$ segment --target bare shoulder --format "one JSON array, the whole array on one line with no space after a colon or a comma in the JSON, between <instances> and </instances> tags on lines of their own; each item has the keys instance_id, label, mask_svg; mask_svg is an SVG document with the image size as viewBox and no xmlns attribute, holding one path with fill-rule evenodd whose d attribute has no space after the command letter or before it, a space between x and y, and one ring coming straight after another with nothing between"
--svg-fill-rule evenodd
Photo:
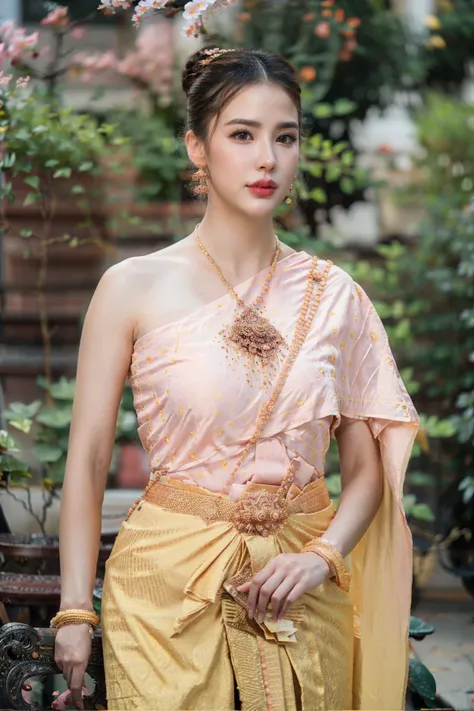
<instances>
[{"instance_id":1,"label":"bare shoulder","mask_svg":"<svg viewBox=\"0 0 474 711\"><path fill-rule=\"evenodd\" d=\"M193 270L193 262L188 237L178 242L153 253L129 258L112 266L104 273L96 293L96 298L104 299L113 304L115 309L120 310L123 318L132 325L133 339L135 340L148 331L173 319L185 292L186 285L190 280Z\"/></svg>"}]
</instances>

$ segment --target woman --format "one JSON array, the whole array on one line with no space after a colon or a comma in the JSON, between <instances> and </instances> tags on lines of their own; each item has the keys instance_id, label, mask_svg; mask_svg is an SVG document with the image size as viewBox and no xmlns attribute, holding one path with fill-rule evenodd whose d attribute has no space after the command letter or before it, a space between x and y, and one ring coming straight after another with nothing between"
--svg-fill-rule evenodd
<instances>
[{"instance_id":1,"label":"woman","mask_svg":"<svg viewBox=\"0 0 474 711\"><path fill-rule=\"evenodd\" d=\"M141 440L149 455L151 483L122 526L107 566L101 616L109 709L303 710L404 708L411 573L411 542L401 503L403 478L418 421L394 363L383 327L367 296L340 268L280 243L273 233L272 213L290 191L298 165L301 122L300 91L293 71L284 59L257 50L202 50L188 60L183 79L188 111L187 148L201 191L209 194L206 215L193 234L165 250L119 263L104 275L91 302L81 341L71 438L61 511L62 608L57 618L56 659L80 708L80 689L90 649L90 631L97 621L90 612L101 523L101 505L112 450L117 409L127 372L134 392ZM324 460L332 434L338 441L343 490L336 515L324 485Z\"/></svg>"}]
</instances>

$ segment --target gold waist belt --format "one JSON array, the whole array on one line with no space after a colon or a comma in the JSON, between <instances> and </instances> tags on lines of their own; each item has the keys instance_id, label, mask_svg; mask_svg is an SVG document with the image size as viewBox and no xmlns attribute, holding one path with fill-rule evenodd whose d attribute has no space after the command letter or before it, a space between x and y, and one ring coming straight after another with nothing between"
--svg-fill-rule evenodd
<instances>
[{"instance_id":1,"label":"gold waist belt","mask_svg":"<svg viewBox=\"0 0 474 711\"><path fill-rule=\"evenodd\" d=\"M150 482L141 499L171 511L200 517L208 523L220 521L231 522L239 532L256 535L267 536L273 534L282 527L289 516L300 513L315 513L328 507L332 503L323 477L305 486L303 490L293 485L288 498L279 494L279 487L271 485L250 484L245 494L238 501L232 501L226 496L208 491L202 488L170 479L164 484L158 480Z\"/></svg>"}]
</instances>

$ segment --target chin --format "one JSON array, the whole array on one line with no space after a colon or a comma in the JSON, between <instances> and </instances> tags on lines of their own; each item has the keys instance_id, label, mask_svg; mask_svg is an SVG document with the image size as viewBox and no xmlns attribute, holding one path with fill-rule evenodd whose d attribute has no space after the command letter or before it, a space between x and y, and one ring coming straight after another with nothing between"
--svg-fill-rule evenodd
<instances>
[{"instance_id":1,"label":"chin","mask_svg":"<svg viewBox=\"0 0 474 711\"><path fill-rule=\"evenodd\" d=\"M278 201L273 198L262 199L254 198L247 201L241 208L244 212L252 216L259 217L263 217L272 216L278 206Z\"/></svg>"}]
</instances>

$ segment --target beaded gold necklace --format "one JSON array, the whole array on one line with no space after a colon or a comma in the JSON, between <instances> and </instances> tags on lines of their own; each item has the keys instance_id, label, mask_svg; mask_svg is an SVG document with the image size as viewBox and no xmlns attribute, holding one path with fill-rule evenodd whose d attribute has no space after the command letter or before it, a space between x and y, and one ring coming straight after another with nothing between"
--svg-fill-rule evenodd
<instances>
[{"instance_id":1,"label":"beaded gold necklace","mask_svg":"<svg viewBox=\"0 0 474 711\"><path fill-rule=\"evenodd\" d=\"M250 450L262 436L264 429L274 411L275 406L293 365L309 331L317 309L319 305L332 264L331 260L327 261L326 267L322 275L317 268L318 259L315 255L313 259L302 307L295 329L289 353L281 370L270 397L264 402L258 418L256 427L253 434L244 448L234 468L221 491L224 491L231 485L237 473ZM281 484L281 490L288 490L293 478L295 465L293 460L288 471ZM313 292L314 281L320 283L315 297L312 304L311 299Z\"/></svg>"},{"instance_id":2,"label":"beaded gold necklace","mask_svg":"<svg viewBox=\"0 0 474 711\"><path fill-rule=\"evenodd\" d=\"M312 260L302 306L295 329L290 349L270 397L263 403L253 435L249 438L221 492L226 493L250 450L261 437L267 424L273 413L277 401L287 380L288 376L306 338L321 300L324 289L333 263L328 259L323 273L318 271L318 259L315 255ZM281 527L289 515L287 495L296 475L297 458L295 456L290 462L288 469L280 485L275 493L266 490L248 491L234 504L233 523L240 532L267 536ZM146 487L142 497L138 498L128 513L128 518L152 488L166 472L165 469L155 473ZM315 282L319 283L317 292L311 304Z\"/></svg>"},{"instance_id":3,"label":"beaded gold necklace","mask_svg":"<svg viewBox=\"0 0 474 711\"><path fill-rule=\"evenodd\" d=\"M199 226L196 226L195 231L196 242L203 253L216 271L242 311L235 319L233 323L220 334L224 339L228 346L235 348L251 360L257 360L265 367L275 362L282 349L286 346L286 342L282 335L260 312L263 306L265 296L268 291L281 253L280 246L277 239L273 260L261 291L252 304L247 305L228 282L220 268L201 242L199 235Z\"/></svg>"}]
</instances>

